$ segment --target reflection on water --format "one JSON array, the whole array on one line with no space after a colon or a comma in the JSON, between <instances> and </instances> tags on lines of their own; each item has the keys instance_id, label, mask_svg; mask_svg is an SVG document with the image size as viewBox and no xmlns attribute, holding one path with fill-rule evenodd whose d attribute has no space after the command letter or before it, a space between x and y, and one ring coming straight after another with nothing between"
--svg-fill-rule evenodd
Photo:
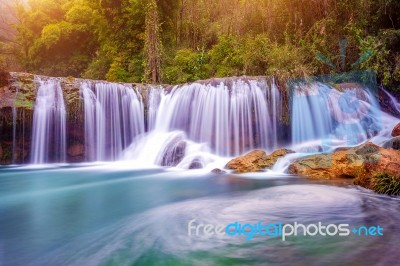
<instances>
[{"instance_id":1,"label":"reflection on water","mask_svg":"<svg viewBox=\"0 0 400 266\"><path fill-rule=\"evenodd\" d=\"M6 168L0 170L0 265L223 265L264 264L277 265L288 264L313 265L348 263L355 265L396 263L397 240L400 236L399 223L400 199L379 195L341 183L336 186L329 186L291 176L262 179L259 173L255 179L192 172L174 172L157 169L135 170L117 168L109 165L50 168L46 169ZM285 243L278 237L255 237L251 242L239 237L188 237L186 224L193 219L200 223L228 224L235 221L254 223L260 221L271 223L281 221L285 223L347 223L353 226L368 225L381 225L384 229L383 237L289 237Z\"/></svg>"}]
</instances>

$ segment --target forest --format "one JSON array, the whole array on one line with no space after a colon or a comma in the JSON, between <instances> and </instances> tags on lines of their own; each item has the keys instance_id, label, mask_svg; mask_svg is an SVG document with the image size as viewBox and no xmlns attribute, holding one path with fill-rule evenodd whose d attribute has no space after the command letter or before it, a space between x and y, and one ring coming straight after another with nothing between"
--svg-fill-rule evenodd
<instances>
[{"instance_id":1,"label":"forest","mask_svg":"<svg viewBox=\"0 0 400 266\"><path fill-rule=\"evenodd\" d=\"M51 76L78 77L113 81L175 84L216 77L237 76L273 76L281 80L292 78L370 68L376 72L380 83L394 91L399 90L400 78L400 1L396 0L93 0L1 0L0 37L0 63L3 71L21 71Z\"/></svg>"}]
</instances>

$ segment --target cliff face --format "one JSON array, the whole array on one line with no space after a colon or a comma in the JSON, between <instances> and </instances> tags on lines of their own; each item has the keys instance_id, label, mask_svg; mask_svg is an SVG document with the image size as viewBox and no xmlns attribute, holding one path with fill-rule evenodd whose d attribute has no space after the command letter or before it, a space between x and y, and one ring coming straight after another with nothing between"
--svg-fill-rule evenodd
<instances>
[{"instance_id":1,"label":"cliff face","mask_svg":"<svg viewBox=\"0 0 400 266\"><path fill-rule=\"evenodd\" d=\"M34 75L23 73L13 74L15 73L10 73L6 80L3 79L2 85L0 88L0 147L2 152L0 152L0 164L23 163L29 161L30 141L34 102L36 91L34 80Z\"/></svg>"},{"instance_id":2,"label":"cliff face","mask_svg":"<svg viewBox=\"0 0 400 266\"><path fill-rule=\"evenodd\" d=\"M31 151L31 141L33 116L33 112L38 86L38 82L33 74L25 73L11 73L2 80L0 90L0 164L16 164L29 163ZM84 137L83 105L81 100L80 91L80 83L84 80L73 78L59 78L61 85L67 113L67 162L80 162L85 160ZM142 84L132 84L133 87L140 87L144 97L147 86ZM41 79L48 79L49 77L40 76Z\"/></svg>"},{"instance_id":3,"label":"cliff face","mask_svg":"<svg viewBox=\"0 0 400 266\"><path fill-rule=\"evenodd\" d=\"M233 77L204 80L175 87L166 85L159 88L144 84L120 84L71 78L53 78L24 73L11 73L0 77L0 164L21 164L31 162L31 145L44 142L32 141L32 135L34 118L39 112L34 112L39 87L44 88L43 83L56 83L58 98L63 97L62 128L62 141L51 143L54 137L44 136L47 141L45 161L50 163L59 161L76 162L99 160L106 160L110 152L114 151L112 159L116 159L124 149L130 145L136 136L151 129L158 114L165 120L165 125L170 131L180 130L193 137L194 141L207 144L217 155L232 156L257 148L275 149L274 145L291 142L290 134L293 130L290 121L297 116L289 117L290 91L282 91L283 85L279 88L273 80L266 77ZM393 107L393 100L389 94L381 93L379 100L382 109L395 115L398 108ZM159 107L160 99L170 92L174 88L173 98L163 109ZM337 94L349 87L359 88L357 83L342 83L337 85ZM56 157L57 150L62 150L62 159L58 161ZM44 99L41 106L56 106ZM42 126L47 129L39 132L54 132L53 128ZM58 143L63 143L62 149L51 148ZM53 121L54 115L50 115L42 121ZM86 111L91 112L91 108L96 109L85 119ZM102 158L86 154L105 154ZM91 130L86 130L87 135L85 141L85 126ZM127 118L129 113L137 116ZM35 133L37 128L40 123L35 123ZM309 108L310 116L315 112ZM304 125L300 125L299 130L303 129ZM327 96L333 93L328 90ZM191 122L197 126L191 127ZM103 130L98 130L99 124ZM46 92L53 92L52 88ZM136 109L132 109L135 102ZM48 78L50 82L45 82Z\"/></svg>"}]
</instances>

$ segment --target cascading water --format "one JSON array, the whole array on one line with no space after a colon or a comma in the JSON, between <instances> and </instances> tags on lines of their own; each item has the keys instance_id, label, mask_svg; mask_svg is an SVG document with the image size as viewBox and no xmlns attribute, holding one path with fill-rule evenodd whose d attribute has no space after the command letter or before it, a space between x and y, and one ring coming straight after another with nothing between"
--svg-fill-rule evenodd
<instances>
[{"instance_id":1,"label":"cascading water","mask_svg":"<svg viewBox=\"0 0 400 266\"><path fill-rule=\"evenodd\" d=\"M16 157L17 140L16 136L17 130L17 107L14 105L12 109L13 123L13 136L12 153L12 162L14 165ZM16 89L15 100L18 98L19 89L18 85Z\"/></svg>"},{"instance_id":2,"label":"cascading water","mask_svg":"<svg viewBox=\"0 0 400 266\"><path fill-rule=\"evenodd\" d=\"M335 148L341 146L354 146L368 140L380 145L385 139L390 138L390 131L399 120L381 111L376 95L367 88L358 85L338 91L328 85L316 82L296 87L292 96L291 124L292 132L292 143L295 144L294 149L300 151L307 152L330 151Z\"/></svg>"},{"instance_id":3,"label":"cascading water","mask_svg":"<svg viewBox=\"0 0 400 266\"><path fill-rule=\"evenodd\" d=\"M147 109L147 131L150 131L154 129L156 122L158 110L158 107L162 98L164 97L166 93L162 87L151 87L153 88L149 88L147 98L148 96Z\"/></svg>"},{"instance_id":4,"label":"cascading water","mask_svg":"<svg viewBox=\"0 0 400 266\"><path fill-rule=\"evenodd\" d=\"M113 161L122 159L135 161L140 165L151 165L174 166L185 168L199 168L258 148L271 151L284 145L301 152L314 152L329 151L340 146L352 146L368 140L378 144L383 143L390 138L390 131L399 120L381 111L375 95L358 83L348 83L356 86L338 90L325 83L314 82L303 84L292 93L291 102L291 140L281 133L283 112L282 108L283 102L280 91L273 80L241 77L209 80L171 87L148 87L146 91L133 88L132 85L103 82L80 81L81 102L84 108L83 114L77 116L79 121L78 128L84 128L84 134L75 131L70 145L82 144L85 161ZM59 79L37 79L38 87L34 111L31 153L31 161L35 163L62 162L66 160L66 109ZM13 124L13 136L12 149L20 151L25 141L17 141L16 124L18 110L15 106L12 110ZM398 107L398 101L386 91L389 97L394 110ZM76 152L76 146L71 152Z\"/></svg>"},{"instance_id":5,"label":"cascading water","mask_svg":"<svg viewBox=\"0 0 400 266\"><path fill-rule=\"evenodd\" d=\"M187 155L194 161L198 160L201 165L204 160L203 155L211 153L220 156L234 156L255 148L270 150L277 146L277 133L278 121L281 108L279 91L274 83L270 86L263 80L240 79L227 79L204 84L200 83L194 83L175 87L168 93L160 89L154 89L149 92L148 121L149 128L153 130L145 137L137 140L125 154L125 159L135 159L140 161L163 165L163 163L176 161L168 155L185 157Z\"/></svg>"},{"instance_id":6,"label":"cascading water","mask_svg":"<svg viewBox=\"0 0 400 266\"><path fill-rule=\"evenodd\" d=\"M271 110L271 123L272 129L269 131L272 131L273 136L272 141L272 148L275 149L278 147L278 132L280 128L279 127L279 120L282 116L282 100L279 89L278 88L274 80L273 80L270 90L267 90L267 99L269 99L268 103L269 105L267 110Z\"/></svg>"},{"instance_id":7,"label":"cascading water","mask_svg":"<svg viewBox=\"0 0 400 266\"><path fill-rule=\"evenodd\" d=\"M33 164L41 164L51 162L65 162L66 158L66 110L62 91L60 81L59 79L52 79L44 80L37 78L38 85L33 117L32 137L31 160Z\"/></svg>"},{"instance_id":8,"label":"cascading water","mask_svg":"<svg viewBox=\"0 0 400 266\"><path fill-rule=\"evenodd\" d=\"M387 91L383 89L383 92L389 97L391 104L391 105L395 112L396 111L399 116L400 114L400 102L392 95Z\"/></svg>"},{"instance_id":9,"label":"cascading water","mask_svg":"<svg viewBox=\"0 0 400 266\"><path fill-rule=\"evenodd\" d=\"M322 141L320 149L325 150L329 149L335 145L334 141L340 141L345 144L350 146L358 144L378 134L382 129L382 120L380 108L375 96L365 88L349 88L341 92L325 84L319 83L311 83L297 87L293 93L292 102L292 111L291 115L292 123L292 140L293 144L303 143L308 141L317 140Z\"/></svg>"},{"instance_id":10,"label":"cascading water","mask_svg":"<svg viewBox=\"0 0 400 266\"><path fill-rule=\"evenodd\" d=\"M84 105L85 135L85 147L86 157L88 161L98 161L115 160L120 157L122 152L133 140L138 135L144 133L144 109L141 95L130 86L126 85L111 83L100 83L82 82L81 87L81 94L83 99Z\"/></svg>"}]
</instances>

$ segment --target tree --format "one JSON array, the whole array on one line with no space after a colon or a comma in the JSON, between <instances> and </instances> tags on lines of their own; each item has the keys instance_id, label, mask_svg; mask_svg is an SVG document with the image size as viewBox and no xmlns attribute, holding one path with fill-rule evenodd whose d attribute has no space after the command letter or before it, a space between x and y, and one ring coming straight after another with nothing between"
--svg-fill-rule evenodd
<instances>
[{"instance_id":1,"label":"tree","mask_svg":"<svg viewBox=\"0 0 400 266\"><path fill-rule=\"evenodd\" d=\"M161 61L162 45L160 35L160 25L157 4L155 0L150 0L147 6L147 9L145 21L145 50L144 48L145 55L145 80L154 83L159 83L161 80Z\"/></svg>"}]
</instances>

